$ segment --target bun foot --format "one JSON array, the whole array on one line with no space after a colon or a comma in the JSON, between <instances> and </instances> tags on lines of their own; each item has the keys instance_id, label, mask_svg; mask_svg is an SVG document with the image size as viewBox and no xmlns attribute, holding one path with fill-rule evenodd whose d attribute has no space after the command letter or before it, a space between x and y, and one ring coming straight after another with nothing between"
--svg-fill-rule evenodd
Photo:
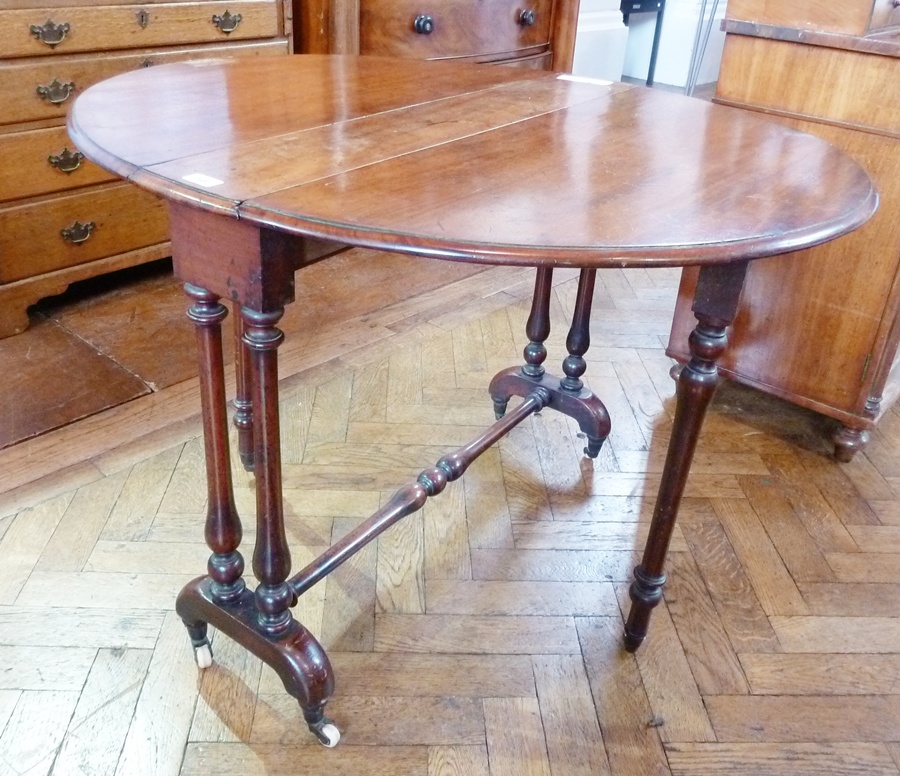
<instances>
[{"instance_id":1,"label":"bun foot","mask_svg":"<svg viewBox=\"0 0 900 776\"><path fill-rule=\"evenodd\" d=\"M832 438L835 447L834 454L837 461L846 463L851 461L857 452L863 449L869 442L870 436L868 430L851 428L846 426L840 426L834 433Z\"/></svg>"}]
</instances>

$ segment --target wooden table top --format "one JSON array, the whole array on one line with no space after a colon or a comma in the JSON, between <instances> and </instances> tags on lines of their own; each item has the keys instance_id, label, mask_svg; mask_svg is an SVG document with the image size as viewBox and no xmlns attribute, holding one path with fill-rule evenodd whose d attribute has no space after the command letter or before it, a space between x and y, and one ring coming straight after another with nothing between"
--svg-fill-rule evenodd
<instances>
[{"instance_id":1,"label":"wooden table top","mask_svg":"<svg viewBox=\"0 0 900 776\"><path fill-rule=\"evenodd\" d=\"M503 67L365 57L298 56L171 64L127 73L88 88L77 100L68 118L71 137L85 155L102 166L168 198L276 229L353 244L475 262L585 266L644 266L712 263L771 255L817 244L858 227L876 210L878 197L867 175L855 162L823 141L747 112L638 86L577 81L558 74Z\"/></svg>"}]
</instances>

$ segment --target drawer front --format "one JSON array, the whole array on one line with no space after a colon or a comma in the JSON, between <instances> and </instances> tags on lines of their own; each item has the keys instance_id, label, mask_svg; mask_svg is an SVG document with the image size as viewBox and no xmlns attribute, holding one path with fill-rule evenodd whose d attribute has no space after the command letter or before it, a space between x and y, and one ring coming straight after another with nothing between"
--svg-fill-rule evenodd
<instances>
[{"instance_id":1,"label":"drawer front","mask_svg":"<svg viewBox=\"0 0 900 776\"><path fill-rule=\"evenodd\" d=\"M900 3L896 0L875 0L870 28L873 31L893 27L900 26Z\"/></svg>"},{"instance_id":2,"label":"drawer front","mask_svg":"<svg viewBox=\"0 0 900 776\"><path fill-rule=\"evenodd\" d=\"M120 183L57 197L41 202L0 210L0 282L7 283L166 241L168 237L167 210L160 199L130 184ZM67 239L62 235L63 230L72 230Z\"/></svg>"},{"instance_id":3,"label":"drawer front","mask_svg":"<svg viewBox=\"0 0 900 776\"><path fill-rule=\"evenodd\" d=\"M89 55L64 56L26 60L0 68L0 124L15 124L27 121L54 119L63 120L70 105L78 93L94 83L117 74L144 66L189 59L213 58L263 54L287 54L288 42L285 38L261 43L239 44L163 50L145 50L111 56Z\"/></svg>"},{"instance_id":4,"label":"drawer front","mask_svg":"<svg viewBox=\"0 0 900 776\"><path fill-rule=\"evenodd\" d=\"M0 135L0 202L37 196L112 180L114 176L83 158L69 138L64 127L59 127Z\"/></svg>"},{"instance_id":5,"label":"drawer front","mask_svg":"<svg viewBox=\"0 0 900 776\"><path fill-rule=\"evenodd\" d=\"M362 0L360 11L360 54L428 58L454 57L513 52L549 43L552 0L451 0L444 2L413 0Z\"/></svg>"},{"instance_id":6,"label":"drawer front","mask_svg":"<svg viewBox=\"0 0 900 776\"><path fill-rule=\"evenodd\" d=\"M151 3L144 5L114 5L94 7L66 7L47 9L0 11L0 49L5 57L23 57L193 43L220 42L227 40L266 38L282 34L281 4L274 0L217 0L213 2L175 3Z\"/></svg>"},{"instance_id":7,"label":"drawer front","mask_svg":"<svg viewBox=\"0 0 900 776\"><path fill-rule=\"evenodd\" d=\"M794 28L860 35L865 34L872 14L873 0L796 0L729 0L726 10L726 18ZM876 0L877 5L884 0Z\"/></svg>"},{"instance_id":8,"label":"drawer front","mask_svg":"<svg viewBox=\"0 0 900 776\"><path fill-rule=\"evenodd\" d=\"M550 70L552 65L553 57L553 53L549 51L530 56L495 62L499 65L509 66L537 70Z\"/></svg>"}]
</instances>

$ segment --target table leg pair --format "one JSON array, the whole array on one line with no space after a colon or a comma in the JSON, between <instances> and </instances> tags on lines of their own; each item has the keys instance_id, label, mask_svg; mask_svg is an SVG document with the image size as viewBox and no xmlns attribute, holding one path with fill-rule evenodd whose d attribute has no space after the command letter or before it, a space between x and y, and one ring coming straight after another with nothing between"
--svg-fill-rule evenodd
<instances>
[{"instance_id":1,"label":"table leg pair","mask_svg":"<svg viewBox=\"0 0 900 776\"><path fill-rule=\"evenodd\" d=\"M199 353L201 397L209 503L204 536L211 551L206 575L189 582L177 597L176 610L186 624L200 668L212 663L206 626L213 625L275 669L289 693L298 700L308 727L327 746L335 746L341 734L323 712L334 688L334 674L322 646L290 613L299 596L395 522L422 508L427 498L442 492L448 482L458 479L477 457L527 417L547 407L574 418L587 439L586 454L596 458L611 428L607 410L583 384L595 269L582 269L561 379L545 373L552 269L539 268L526 330L525 364L499 372L489 386L498 420L481 435L422 472L415 481L401 488L380 510L290 579L291 558L285 534L281 490L277 372L277 349L284 337L276 327L283 311L260 313L244 308L241 314L236 412L241 460L256 476L257 535L252 564L258 587L251 592L243 582L244 561L239 549L243 529L234 504L228 441L221 326L227 312L216 295L188 283L185 289L194 302L187 313L196 326ZM734 318L746 267L743 263L702 268L693 307L699 322L690 339L691 359L680 372L675 422L648 540L630 590L632 605L625 629L625 647L634 651L646 635L651 610L660 602L665 578L663 565L705 411L717 385L716 361L726 347L726 328ZM507 413L510 397L520 396L523 401Z\"/></svg>"},{"instance_id":2,"label":"table leg pair","mask_svg":"<svg viewBox=\"0 0 900 776\"><path fill-rule=\"evenodd\" d=\"M630 652L635 652L646 636L652 610L661 600L666 579L664 564L703 420L718 383L717 362L727 347L727 328L735 318L748 262L701 267L692 308L699 322L689 339L690 359L678 373L676 411L673 427L648 537L640 563L634 570L634 579L628 591L632 602L624 631L624 646ZM525 349L525 366L503 371L494 377L490 390L498 416L502 415L510 395L525 396L537 384L546 388L549 396L548 406L576 419L589 442L584 451L589 457L596 457L609 431L609 420L602 403L585 389L580 378L587 368L583 357L589 346L589 322L595 270L581 270L572 325L567 340L568 355L563 363L564 378L560 379L546 374L542 364L546 357L544 342L549 334L549 303L552 269L542 267L538 271L531 311L525 331L530 340Z\"/></svg>"}]
</instances>

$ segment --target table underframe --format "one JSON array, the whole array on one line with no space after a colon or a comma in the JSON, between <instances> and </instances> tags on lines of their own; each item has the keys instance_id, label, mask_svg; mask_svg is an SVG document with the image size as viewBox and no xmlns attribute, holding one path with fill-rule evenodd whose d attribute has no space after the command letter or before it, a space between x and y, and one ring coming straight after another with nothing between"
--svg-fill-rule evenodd
<instances>
[{"instance_id":1,"label":"table underframe","mask_svg":"<svg viewBox=\"0 0 900 776\"><path fill-rule=\"evenodd\" d=\"M177 271L192 302L187 314L196 327L208 497L205 537L211 551L206 574L186 584L175 603L198 656L209 647L206 628L210 624L243 646L277 671L288 693L297 699L308 727L328 746L336 744L337 730L323 712L334 688L334 673L323 647L290 612L302 594L398 520L421 509L427 499L442 493L448 482L458 479L477 457L529 416L545 408L558 411L576 420L587 441L585 454L596 458L610 430L610 418L602 402L583 384L596 268L582 268L560 378L545 371L552 275L550 261L537 267L534 293L525 333L524 364L501 371L492 380L488 391L498 420L470 443L445 456L400 489L372 516L293 577L283 515L278 402L277 353L284 336L277 327L284 305L272 304L265 273L251 274L244 295L262 301L256 309L244 303L237 324L237 395L234 403L241 461L256 475L256 541L252 562L257 589L246 588L240 544L243 530L235 505L230 464L224 370L222 323L228 313L218 293L203 286L226 287L233 281L224 268L221 277L204 262L190 260L196 245L179 241L177 223L172 225ZM664 563L705 413L719 380L716 363L727 346L726 330L735 317L748 261L702 265L693 306L698 322L689 340L690 359L678 372L675 418L647 542L630 587L631 607L625 626L624 647L635 651L647 634L651 612L660 601L666 580ZM273 274L285 288L273 297L292 297L293 281L283 270ZM211 255L225 243L214 241L198 254ZM265 246L267 230L261 228L259 244ZM519 397L523 400L508 410L510 398ZM205 267L196 279L192 268ZM216 222L231 223L218 214Z\"/></svg>"}]
</instances>

